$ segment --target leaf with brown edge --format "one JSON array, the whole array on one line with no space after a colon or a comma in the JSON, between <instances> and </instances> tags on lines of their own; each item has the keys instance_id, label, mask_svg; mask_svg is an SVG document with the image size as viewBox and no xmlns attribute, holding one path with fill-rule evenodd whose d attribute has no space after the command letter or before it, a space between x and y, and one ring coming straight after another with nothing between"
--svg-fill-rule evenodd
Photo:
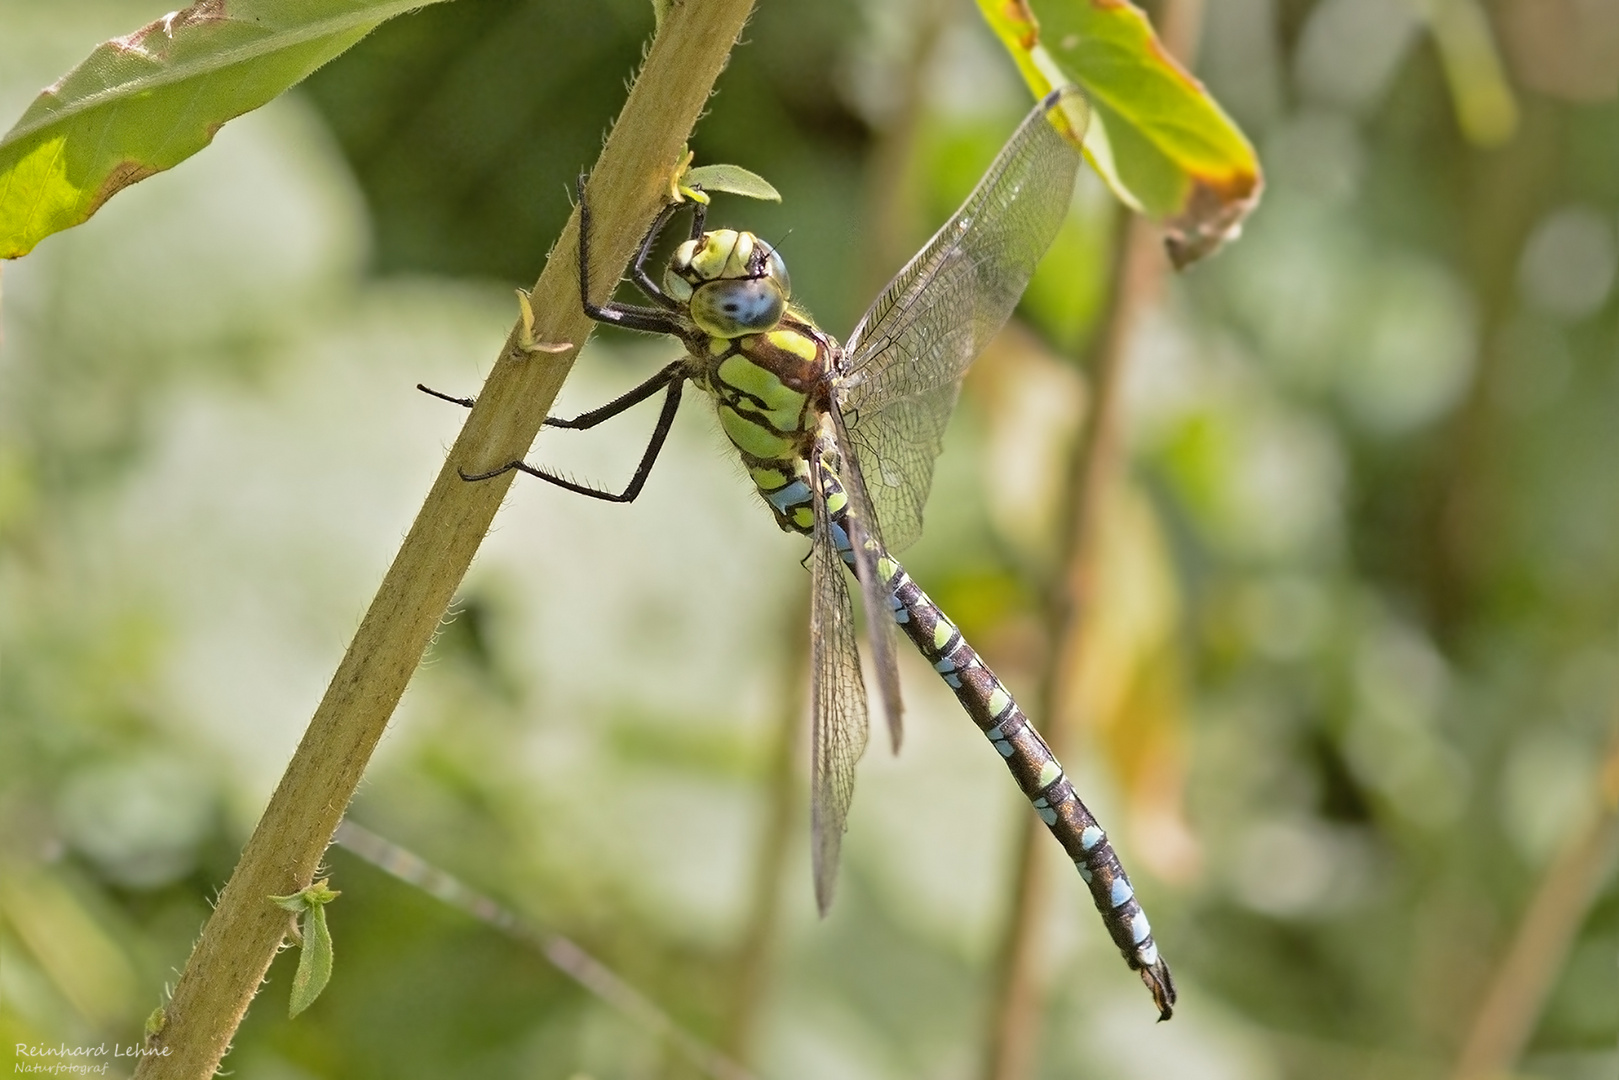
<instances>
[{"instance_id":1,"label":"leaf with brown edge","mask_svg":"<svg viewBox=\"0 0 1619 1080\"><path fill-rule=\"evenodd\" d=\"M203 0L127 35L105 42L55 84L42 92L0 142L0 258L24 256L44 237L83 222L120 189L173 166L206 146L226 121L261 106L351 46L388 18L442 0Z\"/></svg>"},{"instance_id":2,"label":"leaf with brown edge","mask_svg":"<svg viewBox=\"0 0 1619 1080\"><path fill-rule=\"evenodd\" d=\"M1064 81L1080 84L1093 104L1093 119L1086 141L1087 156L1117 195L1131 207L1161 221L1167 250L1178 269L1200 259L1234 236L1259 199L1264 183L1254 148L1199 81L1189 73L1162 47L1144 13L1126 0L979 0L979 7L1038 97Z\"/></svg>"}]
</instances>

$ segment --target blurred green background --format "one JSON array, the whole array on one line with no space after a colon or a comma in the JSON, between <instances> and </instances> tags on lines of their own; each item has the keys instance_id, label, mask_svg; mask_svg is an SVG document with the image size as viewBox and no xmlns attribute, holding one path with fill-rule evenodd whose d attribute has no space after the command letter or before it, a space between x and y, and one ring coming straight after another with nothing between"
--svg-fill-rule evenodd
<instances>
[{"instance_id":1,"label":"blurred green background","mask_svg":"<svg viewBox=\"0 0 1619 1080\"><path fill-rule=\"evenodd\" d=\"M1536 894L1574 896L1517 1076L1582 1080L1619 1075L1619 897L1611 873L1619 662L1619 7L1575 0L1220 0L1205 10L1197 70L1261 150L1270 188L1240 243L1167 285L1130 337L1124 407L1129 465L1108 506L1089 709L1068 764L1127 862L1182 991L1176 1020L1160 1026L1071 873L1056 872L1057 912L1041 932L1050 999L1037 1055L1040 1078L1446 1077ZM474 394L567 212L571 181L594 157L652 28L645 1L486 0L438 6L390 23L289 96L227 126L207 152L115 198L86 226L52 238L0 276L0 861L0 995L5 1043L130 1043L176 973L462 418L413 386ZM914 656L902 659L911 728L898 760L875 740L860 775L836 907L823 922L811 903L803 772L804 543L778 533L701 405L690 402L642 499L622 508L519 482L378 752L351 814L539 924L575 939L703 1039L742 1050L763 1078L978 1076L1025 807L954 701ZM758 231L782 247L799 297L838 335L965 192L1029 104L1008 59L965 2L762 4L698 128L697 159L740 163L776 183L782 205L721 201L712 220ZM225 1064L239 1078L696 1076L666 1043L600 1003L526 947L334 848L336 977L307 1014L284 1019L294 955L279 958ZM1090 174L1013 332L974 368L909 569L1026 700L1048 649L1037 615L1053 559L1062 464L1087 415L1086 357L1108 299L1115 206ZM98 43L163 14L149 2L0 0L0 115L9 118ZM578 365L557 408L570 416L629 387L672 355L670 343L601 333ZM613 486L630 475L651 411L590 434L543 434L532 458ZM1490 93L1490 71L1439 42L1421 12L1484 12L1516 106L1467 138L1458 116Z\"/></svg>"}]
</instances>

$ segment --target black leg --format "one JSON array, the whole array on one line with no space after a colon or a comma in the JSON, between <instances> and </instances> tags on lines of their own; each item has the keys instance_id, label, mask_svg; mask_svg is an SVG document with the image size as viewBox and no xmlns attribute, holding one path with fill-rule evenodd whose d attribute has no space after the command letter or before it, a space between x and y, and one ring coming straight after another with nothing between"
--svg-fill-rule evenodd
<instances>
[{"instance_id":1,"label":"black leg","mask_svg":"<svg viewBox=\"0 0 1619 1080\"><path fill-rule=\"evenodd\" d=\"M664 388L672 381L684 381L685 358L672 363L638 386L602 406L571 419L548 417L545 422L545 426L577 430L586 430L620 414Z\"/></svg>"},{"instance_id":2,"label":"black leg","mask_svg":"<svg viewBox=\"0 0 1619 1080\"><path fill-rule=\"evenodd\" d=\"M471 409L475 403L475 399L452 396L435 390L419 382L416 388L429 395Z\"/></svg>"},{"instance_id":3,"label":"black leg","mask_svg":"<svg viewBox=\"0 0 1619 1080\"><path fill-rule=\"evenodd\" d=\"M670 203L661 212L644 238L637 255L632 265L632 276L638 288L659 306L672 311L680 311L682 305L664 292L646 269L646 264L655 243L672 216L682 208L681 203Z\"/></svg>"},{"instance_id":4,"label":"black leg","mask_svg":"<svg viewBox=\"0 0 1619 1080\"><path fill-rule=\"evenodd\" d=\"M682 378L686 361L683 359L672 363L643 383L603 406L571 419L548 417L544 422L544 426L576 430L588 429L629 409L667 386L671 379ZM474 407L475 399L451 396L418 383L417 389L434 397L469 408Z\"/></svg>"},{"instance_id":5,"label":"black leg","mask_svg":"<svg viewBox=\"0 0 1619 1080\"><path fill-rule=\"evenodd\" d=\"M682 376L667 379L666 397L656 426L631 481L622 492L615 493L575 482L517 460L487 473L471 475L462 470L461 477L470 482L486 480L510 471L520 471L572 492L609 502L630 503L639 495L664 444L679 406L685 380ZM601 409L576 419L573 424L591 417L606 419L595 415L618 406L625 398L621 398ZM652 380L625 397L639 393L657 380ZM650 396L650 390L637 400ZM667 378L663 372L658 378ZM625 405L616 410L622 412Z\"/></svg>"},{"instance_id":6,"label":"black leg","mask_svg":"<svg viewBox=\"0 0 1619 1080\"><path fill-rule=\"evenodd\" d=\"M646 332L678 336L684 336L686 326L671 312L655 308L618 304L611 301L601 306L590 301L589 238L591 217L582 180L579 190L579 243L578 260L580 295L583 308L587 315L599 322ZM655 237L655 232L667 219L664 214L660 214L647 238L642 241L644 250Z\"/></svg>"}]
</instances>

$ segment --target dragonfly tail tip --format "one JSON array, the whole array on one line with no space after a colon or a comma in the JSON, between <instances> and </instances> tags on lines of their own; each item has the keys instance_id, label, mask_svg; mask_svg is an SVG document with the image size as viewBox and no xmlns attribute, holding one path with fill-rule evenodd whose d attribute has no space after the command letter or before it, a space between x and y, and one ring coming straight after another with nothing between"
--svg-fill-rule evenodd
<instances>
[{"instance_id":1,"label":"dragonfly tail tip","mask_svg":"<svg viewBox=\"0 0 1619 1080\"><path fill-rule=\"evenodd\" d=\"M1158 1022L1162 1022L1171 1019L1177 995L1173 977L1167 964L1160 958L1156 963L1139 969L1140 976L1152 995L1159 1012Z\"/></svg>"}]
</instances>

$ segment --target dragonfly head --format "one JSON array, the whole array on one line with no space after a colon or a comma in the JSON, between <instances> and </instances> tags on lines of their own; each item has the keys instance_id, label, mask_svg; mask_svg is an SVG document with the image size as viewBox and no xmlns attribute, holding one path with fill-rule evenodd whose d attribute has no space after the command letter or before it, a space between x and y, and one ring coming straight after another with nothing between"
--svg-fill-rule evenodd
<instances>
[{"instance_id":1,"label":"dragonfly head","mask_svg":"<svg viewBox=\"0 0 1619 1080\"><path fill-rule=\"evenodd\" d=\"M663 280L666 293L687 306L691 318L702 331L719 338L734 338L770 330L780 321L787 307L791 286L783 259L775 249L749 232L715 230L681 244L672 256Z\"/></svg>"}]
</instances>

